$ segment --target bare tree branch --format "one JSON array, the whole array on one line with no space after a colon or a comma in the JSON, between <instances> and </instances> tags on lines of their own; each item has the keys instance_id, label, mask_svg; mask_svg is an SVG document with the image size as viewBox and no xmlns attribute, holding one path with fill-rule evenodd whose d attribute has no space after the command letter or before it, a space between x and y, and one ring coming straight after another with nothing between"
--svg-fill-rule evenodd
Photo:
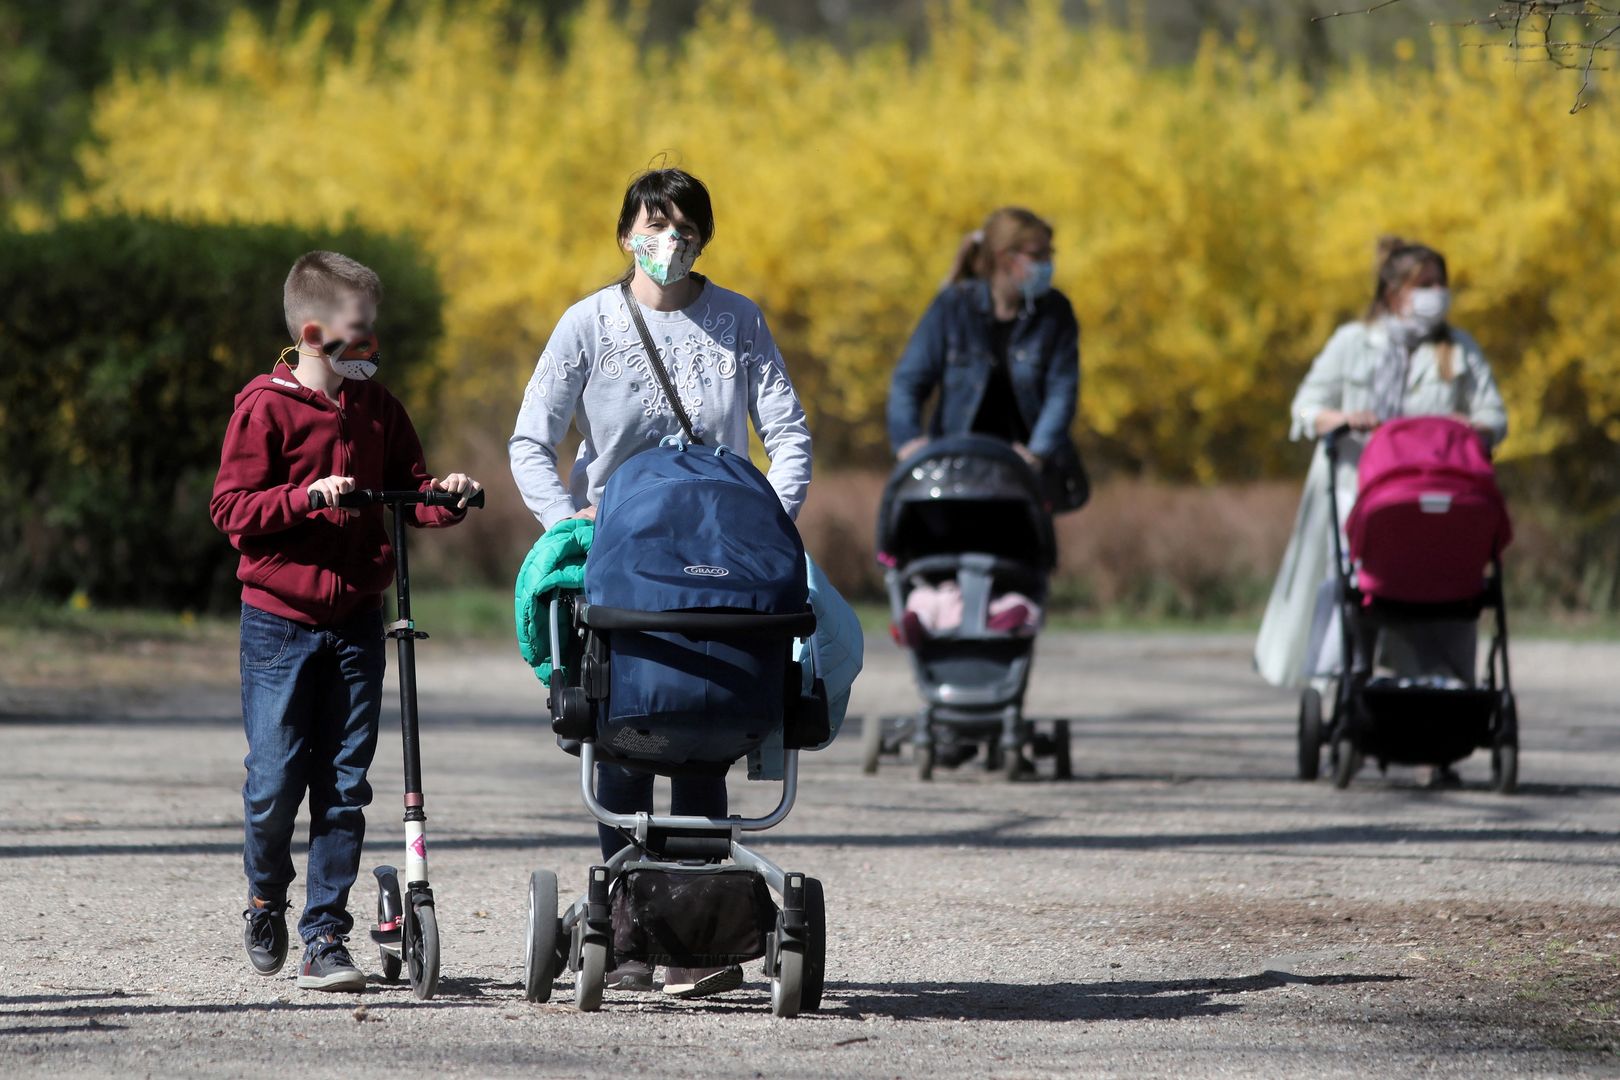
<instances>
[{"instance_id":1,"label":"bare tree branch","mask_svg":"<svg viewBox=\"0 0 1620 1080\"><path fill-rule=\"evenodd\" d=\"M1480 42L1466 43L1474 47L1489 47L1494 44L1512 51L1515 62L1540 62L1580 73L1580 80L1570 112L1575 113L1588 106L1593 72L1610 70L1597 64L1598 53L1620 51L1620 7L1612 0L1496 0L1490 13L1450 24L1465 27L1489 27L1503 34L1507 40L1498 43ZM1373 14L1403 0L1381 0L1366 8L1314 16L1312 21ZM1575 26L1577 33L1554 34L1555 25L1560 28Z\"/></svg>"}]
</instances>

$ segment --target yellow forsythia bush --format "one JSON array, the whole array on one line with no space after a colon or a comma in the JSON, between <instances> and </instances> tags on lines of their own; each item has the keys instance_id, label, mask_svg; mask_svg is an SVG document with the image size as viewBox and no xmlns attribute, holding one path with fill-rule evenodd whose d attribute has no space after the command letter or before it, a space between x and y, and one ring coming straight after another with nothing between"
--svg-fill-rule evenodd
<instances>
[{"instance_id":1,"label":"yellow forsythia bush","mask_svg":"<svg viewBox=\"0 0 1620 1080\"><path fill-rule=\"evenodd\" d=\"M181 75L127 74L98 97L81 210L125 208L207 219L343 221L415 234L436 259L449 299L442 357L463 415L504 435L535 357L563 308L622 268L611 231L628 177L665 151L712 186L719 234L699 268L760 301L781 340L827 456L858 461L883 442L881 413L890 369L964 233L999 203L1027 203L1057 225L1058 285L1073 299L1083 326L1082 436L1107 460L1169 478L1243 477L1297 467L1282 414L1308 362L1336 324L1366 303L1375 234L1395 231L1438 245L1453 261L1457 323L1479 336L1502 378L1514 425L1509 454L1537 456L1581 440L1620 443L1620 122L1605 102L1569 118L1567 80L1443 39L1430 62L1339 70L1315 86L1244 41L1208 40L1190 69L1153 67L1142 35L1120 29L1077 29L1047 0L1000 24L966 1L939 8L925 49L914 57L898 46L842 53L820 42L782 43L742 5L714 3L685 38L638 47L638 24L597 0L569 23L560 52L533 24L516 36L501 4L431 6L385 25L382 6L341 51L318 18L296 33L237 16L220 51Z\"/></svg>"}]
</instances>

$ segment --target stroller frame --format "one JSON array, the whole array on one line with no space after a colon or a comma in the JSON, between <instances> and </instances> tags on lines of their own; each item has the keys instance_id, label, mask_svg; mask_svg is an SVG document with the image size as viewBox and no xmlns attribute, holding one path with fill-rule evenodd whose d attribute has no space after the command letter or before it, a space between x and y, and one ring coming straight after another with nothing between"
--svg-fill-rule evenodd
<instances>
[{"instance_id":1,"label":"stroller frame","mask_svg":"<svg viewBox=\"0 0 1620 1080\"><path fill-rule=\"evenodd\" d=\"M1500 551L1492 553L1490 574L1478 596L1453 604L1429 605L1403 604L1367 597L1355 583L1340 524L1337 483L1338 443L1351 429L1343 426L1323 436L1329 468L1329 505L1335 572L1335 601L1339 610L1341 661L1340 674L1333 682L1332 707L1324 717L1323 695L1313 686L1301 693L1298 732L1298 776L1312 781L1320 774L1321 746L1329 746L1335 788L1346 788L1369 756L1385 771L1390 763L1448 766L1479 749L1491 750L1492 789L1507 795L1517 790L1518 722L1508 654L1508 627ZM1483 687L1457 688L1382 686L1371 679L1379 635L1387 619L1405 620L1477 618L1487 609L1493 613L1495 626L1487 654Z\"/></svg>"},{"instance_id":2,"label":"stroller frame","mask_svg":"<svg viewBox=\"0 0 1620 1080\"><path fill-rule=\"evenodd\" d=\"M558 914L558 877L550 870L536 869L530 876L525 949L525 993L530 1002L549 1001L553 982L565 969L574 973L575 1007L584 1013L600 1008L613 938L609 899L613 883L632 870L650 869L671 873L689 872L727 862L760 877L781 900L775 930L768 935L763 969L770 976L773 1014L787 1018L820 1008L825 968L825 903L821 882L802 873L787 871L742 843L742 833L767 831L785 820L797 799L799 749L785 748L781 792L776 808L761 816L718 818L645 812L617 813L603 806L594 790L598 752L593 735L579 739L581 800L597 822L622 832L627 843L605 863L590 867L586 892ZM592 630L787 635L808 641L814 673L820 670L812 615L644 612L599 608L554 596L549 609L553 672L563 670L564 606L573 610L573 621ZM589 719L590 703L579 686L554 686L550 703L556 728Z\"/></svg>"},{"instance_id":3,"label":"stroller frame","mask_svg":"<svg viewBox=\"0 0 1620 1080\"><path fill-rule=\"evenodd\" d=\"M884 574L892 612L904 610L906 581L912 577L934 573L952 573L962 590L970 621L953 633L929 643L929 648L948 647L954 639L1022 646L1022 654L1008 659L1006 675L992 684L968 685L930 683L916 650L909 650L914 681L925 704L914 714L870 718L863 730L863 771L876 774L881 756L898 754L903 746L911 744L918 779L931 781L936 764L963 763L982 747L984 767L1013 781L1030 775L1026 757L1054 759L1054 779L1072 778L1069 720L1053 719L1047 732L1039 729L1042 722L1026 716L1023 706L1033 659L1035 639L990 636L984 623L985 610L996 576L1031 576L1028 567L1008 559L984 553L921 556Z\"/></svg>"}]
</instances>

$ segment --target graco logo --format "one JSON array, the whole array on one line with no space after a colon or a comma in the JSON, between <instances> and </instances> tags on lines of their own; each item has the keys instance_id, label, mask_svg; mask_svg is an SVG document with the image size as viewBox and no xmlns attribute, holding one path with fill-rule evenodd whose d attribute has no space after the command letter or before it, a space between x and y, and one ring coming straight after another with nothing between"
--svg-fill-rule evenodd
<instances>
[{"instance_id":1,"label":"graco logo","mask_svg":"<svg viewBox=\"0 0 1620 1080\"><path fill-rule=\"evenodd\" d=\"M682 568L687 575L698 577L718 578L728 576L730 571L726 568L710 565L692 565Z\"/></svg>"}]
</instances>

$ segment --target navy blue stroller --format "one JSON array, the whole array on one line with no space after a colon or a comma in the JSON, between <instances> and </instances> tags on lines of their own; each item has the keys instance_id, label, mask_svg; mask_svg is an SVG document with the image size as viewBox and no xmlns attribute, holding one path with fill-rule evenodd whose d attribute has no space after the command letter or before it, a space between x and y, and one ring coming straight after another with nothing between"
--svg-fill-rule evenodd
<instances>
[{"instance_id":1,"label":"navy blue stroller","mask_svg":"<svg viewBox=\"0 0 1620 1080\"><path fill-rule=\"evenodd\" d=\"M805 555L800 537L769 484L743 453L668 441L622 465L606 485L586 566L583 598L554 598L549 611L553 668L549 706L559 742L580 756L582 800L597 821L623 834L624 846L605 864L591 868L586 894L558 915L557 875L542 869L531 874L525 963L528 1000L545 1001L563 968L574 972L575 1004L583 1012L600 1007L606 971L628 959L681 967L716 966L763 958L777 1016L818 1009L824 980L825 912L821 884L805 874L787 872L740 843L742 833L768 830L786 819L795 799L799 750L828 740L825 690L816 675ZM782 735L782 795L775 809L763 816L714 818L609 811L594 793L595 766L599 761L668 776L725 774L736 760L761 751L777 732ZM792 653L795 640L806 642L812 659L810 676Z\"/></svg>"}]
</instances>

